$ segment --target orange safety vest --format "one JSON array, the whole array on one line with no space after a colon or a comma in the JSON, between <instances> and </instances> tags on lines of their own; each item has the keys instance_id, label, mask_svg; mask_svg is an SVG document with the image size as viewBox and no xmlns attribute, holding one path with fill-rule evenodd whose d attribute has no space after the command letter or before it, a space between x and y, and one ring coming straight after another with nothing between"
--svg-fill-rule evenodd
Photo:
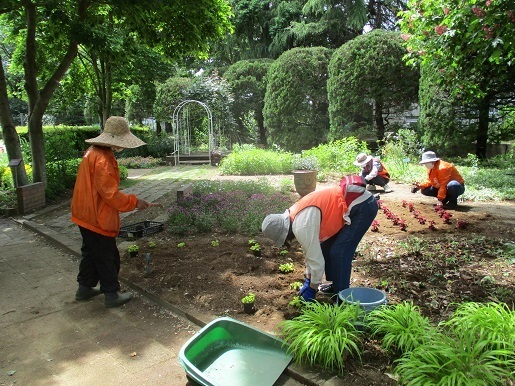
<instances>
[{"instance_id":1,"label":"orange safety vest","mask_svg":"<svg viewBox=\"0 0 515 386\"><path fill-rule=\"evenodd\" d=\"M336 187L328 188L315 191L307 195L302 198L289 208L290 220L293 222L297 214L304 209L313 205L321 210L321 221L319 237L320 242L327 240L341 230L344 225L344 219L343 217L347 210L347 205L344 199L341 187L337 185Z\"/></svg>"},{"instance_id":2,"label":"orange safety vest","mask_svg":"<svg viewBox=\"0 0 515 386\"><path fill-rule=\"evenodd\" d=\"M136 209L137 197L133 194L127 194L120 191L119 186L120 179L118 165L112 150L106 147L91 146L86 152L79 167L71 205L71 220L80 226L105 236L114 237L118 235L120 227L120 219L119 212L127 212Z\"/></svg>"}]
</instances>

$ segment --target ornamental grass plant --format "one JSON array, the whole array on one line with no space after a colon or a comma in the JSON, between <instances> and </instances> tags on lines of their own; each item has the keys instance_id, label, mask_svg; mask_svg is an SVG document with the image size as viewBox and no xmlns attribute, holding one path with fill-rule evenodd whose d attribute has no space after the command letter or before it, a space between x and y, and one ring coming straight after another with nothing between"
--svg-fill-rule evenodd
<instances>
[{"instance_id":1,"label":"ornamental grass plant","mask_svg":"<svg viewBox=\"0 0 515 386\"><path fill-rule=\"evenodd\" d=\"M345 360L347 356L360 357L361 332L357 328L356 323L363 311L356 305L348 305L336 306L326 303L313 302L307 303L302 307L301 314L291 320L286 320L279 324L278 328L284 341L288 346L288 352L293 355L297 363L321 366L325 369L338 372L343 374L345 369Z\"/></svg>"},{"instance_id":2,"label":"ornamental grass plant","mask_svg":"<svg viewBox=\"0 0 515 386\"><path fill-rule=\"evenodd\" d=\"M429 319L420 314L420 309L411 302L404 301L400 304L378 308L369 313L366 319L366 325L374 336L382 337L382 347L390 353L409 353L425 342L432 339L437 332L436 328L431 325Z\"/></svg>"},{"instance_id":3,"label":"ornamental grass plant","mask_svg":"<svg viewBox=\"0 0 515 386\"><path fill-rule=\"evenodd\" d=\"M399 375L401 384L413 386L422 386L433 385L437 386L456 385L470 386L472 385L485 386L508 385L508 379L513 380L513 351L490 349L490 341L479 341L469 335L460 337L448 336L441 334L435 339L419 346L410 353L400 358L396 363L395 372ZM512 358L508 359L510 352Z\"/></svg>"}]
</instances>

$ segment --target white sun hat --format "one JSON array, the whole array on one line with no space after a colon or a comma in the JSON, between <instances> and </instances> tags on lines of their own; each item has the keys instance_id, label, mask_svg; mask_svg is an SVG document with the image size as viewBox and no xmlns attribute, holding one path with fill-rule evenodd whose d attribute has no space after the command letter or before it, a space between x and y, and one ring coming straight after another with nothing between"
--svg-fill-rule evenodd
<instances>
[{"instance_id":1,"label":"white sun hat","mask_svg":"<svg viewBox=\"0 0 515 386\"><path fill-rule=\"evenodd\" d=\"M287 210L282 214L271 214L266 216L262 223L262 231L264 236L274 241L274 243L277 247L281 247L284 243L286 239L289 232L290 226L290 221L289 210Z\"/></svg>"},{"instance_id":2,"label":"white sun hat","mask_svg":"<svg viewBox=\"0 0 515 386\"><path fill-rule=\"evenodd\" d=\"M362 167L369 162L373 157L370 155L365 154L367 153L360 153L356 156L356 160L352 163L356 166Z\"/></svg>"},{"instance_id":3,"label":"white sun hat","mask_svg":"<svg viewBox=\"0 0 515 386\"><path fill-rule=\"evenodd\" d=\"M435 162L441 159L437 157L436 156L435 152L431 151L428 151L424 153L423 152L421 160L419 163L419 164L423 164L428 163Z\"/></svg>"}]
</instances>

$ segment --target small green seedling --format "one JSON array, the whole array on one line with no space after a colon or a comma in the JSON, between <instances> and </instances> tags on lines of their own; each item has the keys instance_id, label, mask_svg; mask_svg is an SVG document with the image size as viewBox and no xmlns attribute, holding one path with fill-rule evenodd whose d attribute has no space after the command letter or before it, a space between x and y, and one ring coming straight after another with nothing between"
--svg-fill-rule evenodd
<instances>
[{"instance_id":1,"label":"small green seedling","mask_svg":"<svg viewBox=\"0 0 515 386\"><path fill-rule=\"evenodd\" d=\"M254 252L254 251L258 252L256 251L261 251L261 246L259 244L255 244L251 246L250 245L250 250Z\"/></svg>"},{"instance_id":2,"label":"small green seedling","mask_svg":"<svg viewBox=\"0 0 515 386\"><path fill-rule=\"evenodd\" d=\"M248 240L248 245L252 245L251 246L259 243L255 240L253 239L249 239L251 240Z\"/></svg>"},{"instance_id":3,"label":"small green seedling","mask_svg":"<svg viewBox=\"0 0 515 386\"><path fill-rule=\"evenodd\" d=\"M288 254L288 250L284 249L280 251L279 254L279 255L284 256Z\"/></svg>"},{"instance_id":4,"label":"small green seedling","mask_svg":"<svg viewBox=\"0 0 515 386\"><path fill-rule=\"evenodd\" d=\"M180 248L184 248L186 245L186 243L182 242L181 242L177 244L177 247Z\"/></svg>"},{"instance_id":5,"label":"small green seedling","mask_svg":"<svg viewBox=\"0 0 515 386\"><path fill-rule=\"evenodd\" d=\"M219 245L219 240L213 240L211 243L212 246L214 247L218 247Z\"/></svg>"},{"instance_id":6,"label":"small green seedling","mask_svg":"<svg viewBox=\"0 0 515 386\"><path fill-rule=\"evenodd\" d=\"M157 244L153 241L150 241L149 244L149 248L156 248Z\"/></svg>"},{"instance_id":7,"label":"small green seedling","mask_svg":"<svg viewBox=\"0 0 515 386\"><path fill-rule=\"evenodd\" d=\"M290 289L297 291L302 287L303 283L298 281L296 282L291 283L289 287L290 287Z\"/></svg>"},{"instance_id":8,"label":"small green seedling","mask_svg":"<svg viewBox=\"0 0 515 386\"><path fill-rule=\"evenodd\" d=\"M129 245L128 248L128 252L130 253L134 253L139 251L139 247L136 245Z\"/></svg>"},{"instance_id":9,"label":"small green seedling","mask_svg":"<svg viewBox=\"0 0 515 386\"><path fill-rule=\"evenodd\" d=\"M253 293L249 293L249 294L242 298L241 301L243 304L247 304L254 303L255 301L255 295Z\"/></svg>"},{"instance_id":10,"label":"small green seedling","mask_svg":"<svg viewBox=\"0 0 515 386\"><path fill-rule=\"evenodd\" d=\"M294 271L294 263L290 262L291 263L285 263L280 265L279 267L279 271L282 273L290 273Z\"/></svg>"},{"instance_id":11,"label":"small green seedling","mask_svg":"<svg viewBox=\"0 0 515 386\"><path fill-rule=\"evenodd\" d=\"M303 301L301 297L299 296L295 296L288 304L290 307L301 308L303 304Z\"/></svg>"}]
</instances>

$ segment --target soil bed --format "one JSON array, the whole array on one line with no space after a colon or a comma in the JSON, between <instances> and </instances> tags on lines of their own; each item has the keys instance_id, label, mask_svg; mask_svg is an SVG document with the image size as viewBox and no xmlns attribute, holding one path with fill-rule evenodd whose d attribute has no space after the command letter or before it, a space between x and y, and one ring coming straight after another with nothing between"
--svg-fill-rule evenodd
<instances>
[{"instance_id":1,"label":"soil bed","mask_svg":"<svg viewBox=\"0 0 515 386\"><path fill-rule=\"evenodd\" d=\"M429 316L435 323L446 318L455 308L456 303L471 301L501 301L512 305L515 288L514 262L500 253L505 243L514 241L513 203L489 205L470 203L462 204L459 211L447 211L451 216L447 222L433 208L434 199L410 194L408 186L392 184L395 192L381 195L382 206L376 219L379 223L378 232L368 231L360 245L353 265L352 286L374 287L384 291L390 304L410 299L420 307L424 315ZM290 287L292 283L304 281L304 257L297 242L285 253L261 236L202 234L179 237L165 231L138 239L139 257L131 258L122 250L122 276L163 299L185 310L205 313L214 317L231 316L269 332L276 333L277 324L296 315L297 308L288 305L297 293ZM380 342L367 341L363 349L362 364L357 361L349 362L349 372L344 378L354 385L384 385L396 383L385 374L391 372L390 361L380 349ZM249 293L256 295L256 312L252 315L244 314L241 298ZM152 218L142 211L128 217L123 222L128 224ZM252 238L262 245L262 257L252 255L248 242ZM292 262L295 270L288 274L279 272L279 265ZM388 211L408 225L404 230L387 217ZM168 195L159 200L166 206L172 202L174 196ZM427 221L423 224L414 216L414 210ZM430 221L434 221L434 230L429 228ZM150 263L144 258L150 252ZM151 241L156 247L150 248Z\"/></svg>"}]
</instances>

